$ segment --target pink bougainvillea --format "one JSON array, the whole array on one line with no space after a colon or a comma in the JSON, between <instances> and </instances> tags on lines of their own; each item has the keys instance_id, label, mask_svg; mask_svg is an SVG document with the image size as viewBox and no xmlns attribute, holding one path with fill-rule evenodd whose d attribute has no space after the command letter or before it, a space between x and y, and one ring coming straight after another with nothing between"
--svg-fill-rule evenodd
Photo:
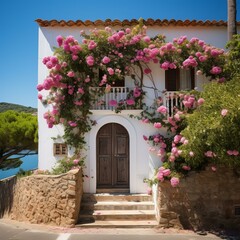
<instances>
[{"instance_id":1,"label":"pink bougainvillea","mask_svg":"<svg viewBox=\"0 0 240 240\"><path fill-rule=\"evenodd\" d=\"M43 115L50 129L56 124L63 124L65 128L65 137L70 145L74 146L77 152L84 148L84 134L91 129L92 124L90 108L98 96L109 93L116 82L121 80L128 76L132 77L135 86L126 99L112 100L106 103L102 100L96 103L102 105L107 104L118 111L137 107L142 109L144 94L143 78L146 77L151 80L152 84L151 88L156 92L161 92L156 86L152 74L151 64L155 64L160 68L164 70L180 68L195 68L200 73L215 79L223 79L224 51L208 45L202 40L195 38L188 40L186 36L181 36L167 43L164 36L158 35L153 38L147 35L147 28L141 20L133 29L127 28L116 31L107 26L105 29L94 29L88 34L81 30L82 43L78 42L74 36L57 36L56 40L58 47L55 51L54 56L43 57L43 63L49 71L48 75L37 87L38 91L47 91L48 94L38 94L39 100L46 104L52 105L52 109ZM152 124L156 131L166 128L168 132L175 139L169 144L159 133L149 137L144 136L144 140L153 144L151 151L157 154L161 162L167 162L175 163L183 155L178 145L188 145L188 140L181 137L178 132L186 112L191 111L204 103L204 99L199 99L192 94L184 94L179 97L185 109L174 109L173 113L169 115L167 107L163 105L162 98L156 95L155 110L157 115L149 119L149 115L140 117L142 122ZM172 172L168 167L158 171L157 178L161 181L168 178L174 187L179 184L179 178L172 177ZM92 87L98 87L102 87L103 91L93 92ZM133 74L133 69L138 69L141 75ZM206 157L216 157L208 151ZM183 165L182 170L189 171L188 166ZM194 158L194 152L189 152L190 157ZM226 116L227 112L221 112L222 116ZM235 150L228 150L232 153L237 154ZM170 156L166 155L167 150Z\"/></svg>"}]
</instances>

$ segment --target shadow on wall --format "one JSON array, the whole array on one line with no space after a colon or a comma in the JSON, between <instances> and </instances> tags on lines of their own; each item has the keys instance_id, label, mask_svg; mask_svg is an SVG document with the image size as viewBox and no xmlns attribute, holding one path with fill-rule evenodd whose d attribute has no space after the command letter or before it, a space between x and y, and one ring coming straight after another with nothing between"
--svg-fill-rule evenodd
<instances>
[{"instance_id":1,"label":"shadow on wall","mask_svg":"<svg viewBox=\"0 0 240 240\"><path fill-rule=\"evenodd\" d=\"M5 214L9 214L11 210L13 205L14 191L14 187L16 183L18 177L14 176L13 177L1 180L0 181L0 218L2 218Z\"/></svg>"}]
</instances>

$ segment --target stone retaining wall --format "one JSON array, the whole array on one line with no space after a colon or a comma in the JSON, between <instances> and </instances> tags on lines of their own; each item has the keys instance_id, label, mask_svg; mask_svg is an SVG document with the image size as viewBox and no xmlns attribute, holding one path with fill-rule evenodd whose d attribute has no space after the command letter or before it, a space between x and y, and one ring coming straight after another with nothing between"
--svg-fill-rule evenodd
<instances>
[{"instance_id":1,"label":"stone retaining wall","mask_svg":"<svg viewBox=\"0 0 240 240\"><path fill-rule=\"evenodd\" d=\"M80 204L82 195L82 174L81 170L72 170L67 173L59 175L31 175L31 176L18 179L14 187L14 197L12 207L10 212L7 216L14 220L23 221L39 224L41 223L69 227L73 227L77 221L80 208Z\"/></svg>"},{"instance_id":2,"label":"stone retaining wall","mask_svg":"<svg viewBox=\"0 0 240 240\"><path fill-rule=\"evenodd\" d=\"M210 169L197 173L192 172L185 179L181 179L179 187L174 188L167 182L160 183L158 189L158 221L160 226L165 227L173 227L197 230L222 229L240 229L240 175L232 170L227 170L224 168L218 168L216 172L214 172Z\"/></svg>"}]
</instances>

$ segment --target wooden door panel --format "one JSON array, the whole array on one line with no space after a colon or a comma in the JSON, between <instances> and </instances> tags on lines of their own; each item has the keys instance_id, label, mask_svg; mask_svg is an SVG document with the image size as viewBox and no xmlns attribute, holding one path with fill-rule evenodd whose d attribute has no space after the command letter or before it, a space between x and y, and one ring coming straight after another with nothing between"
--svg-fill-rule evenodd
<instances>
[{"instance_id":1,"label":"wooden door panel","mask_svg":"<svg viewBox=\"0 0 240 240\"><path fill-rule=\"evenodd\" d=\"M98 172L99 170L98 177L98 182L99 186L108 186L112 184L112 177L111 164L111 156L106 156L104 157L99 157L99 166Z\"/></svg>"},{"instance_id":2,"label":"wooden door panel","mask_svg":"<svg viewBox=\"0 0 240 240\"><path fill-rule=\"evenodd\" d=\"M128 142L125 136L117 136L116 139L115 150L115 154L120 155L120 154L123 155L127 155L128 151Z\"/></svg>"},{"instance_id":3,"label":"wooden door panel","mask_svg":"<svg viewBox=\"0 0 240 240\"><path fill-rule=\"evenodd\" d=\"M99 142L98 153L100 156L103 155L109 155L109 157L112 153L111 148L111 137L101 137L103 136L99 137Z\"/></svg>"},{"instance_id":4,"label":"wooden door panel","mask_svg":"<svg viewBox=\"0 0 240 240\"><path fill-rule=\"evenodd\" d=\"M116 157L115 161L116 161L117 174L115 176L115 185L123 187L127 187L128 185L129 180L128 167L128 160L124 157Z\"/></svg>"}]
</instances>

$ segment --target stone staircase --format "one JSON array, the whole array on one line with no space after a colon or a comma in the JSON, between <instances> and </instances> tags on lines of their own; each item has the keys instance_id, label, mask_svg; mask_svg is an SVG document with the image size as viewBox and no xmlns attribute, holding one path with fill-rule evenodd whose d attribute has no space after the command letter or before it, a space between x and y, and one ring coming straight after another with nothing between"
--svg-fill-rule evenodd
<instances>
[{"instance_id":1,"label":"stone staircase","mask_svg":"<svg viewBox=\"0 0 240 240\"><path fill-rule=\"evenodd\" d=\"M144 194L109 194L103 193L101 194L84 194L82 198L81 208L79 216L79 220L76 227L101 228L151 228L156 226L157 224L155 216L154 205L152 201L152 196Z\"/></svg>"}]
</instances>

